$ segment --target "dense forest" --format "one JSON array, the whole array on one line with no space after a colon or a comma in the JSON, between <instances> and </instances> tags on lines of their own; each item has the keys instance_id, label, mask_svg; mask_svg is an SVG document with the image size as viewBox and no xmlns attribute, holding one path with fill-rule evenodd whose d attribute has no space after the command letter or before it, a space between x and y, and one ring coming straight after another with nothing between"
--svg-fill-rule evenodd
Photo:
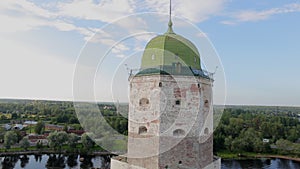
<instances>
[{"instance_id":1,"label":"dense forest","mask_svg":"<svg viewBox=\"0 0 300 169\"><path fill-rule=\"evenodd\" d=\"M300 124L298 115L299 111L297 108L263 107L256 107L241 109L241 107L233 107L225 109L219 124L214 133L214 151L217 152L223 151L240 153L245 152L285 154L296 155L300 156L300 144L298 144L300 140Z\"/></svg>"}]
</instances>

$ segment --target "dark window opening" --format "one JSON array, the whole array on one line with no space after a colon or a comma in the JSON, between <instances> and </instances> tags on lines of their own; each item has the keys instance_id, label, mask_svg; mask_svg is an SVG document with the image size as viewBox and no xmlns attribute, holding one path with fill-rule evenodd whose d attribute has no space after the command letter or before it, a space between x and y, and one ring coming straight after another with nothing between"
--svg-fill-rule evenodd
<instances>
[{"instance_id":1,"label":"dark window opening","mask_svg":"<svg viewBox=\"0 0 300 169\"><path fill-rule=\"evenodd\" d=\"M198 82L198 88L200 88L200 84Z\"/></svg>"},{"instance_id":2,"label":"dark window opening","mask_svg":"<svg viewBox=\"0 0 300 169\"><path fill-rule=\"evenodd\" d=\"M146 98L142 98L141 100L140 98L139 105L141 106L145 106L149 104L149 100Z\"/></svg>"},{"instance_id":3,"label":"dark window opening","mask_svg":"<svg viewBox=\"0 0 300 169\"><path fill-rule=\"evenodd\" d=\"M185 131L181 129L177 129L173 131L173 136L177 137L182 136L186 135L185 134Z\"/></svg>"},{"instance_id":4,"label":"dark window opening","mask_svg":"<svg viewBox=\"0 0 300 169\"><path fill-rule=\"evenodd\" d=\"M159 87L162 87L162 82L159 82Z\"/></svg>"},{"instance_id":5,"label":"dark window opening","mask_svg":"<svg viewBox=\"0 0 300 169\"><path fill-rule=\"evenodd\" d=\"M180 100L176 100L175 104L178 105L180 105L181 101L180 103Z\"/></svg>"},{"instance_id":6,"label":"dark window opening","mask_svg":"<svg viewBox=\"0 0 300 169\"><path fill-rule=\"evenodd\" d=\"M204 134L208 134L209 133L209 129L207 128L205 128L204 133Z\"/></svg>"},{"instance_id":7,"label":"dark window opening","mask_svg":"<svg viewBox=\"0 0 300 169\"><path fill-rule=\"evenodd\" d=\"M141 126L140 128L139 126L139 130L138 133L141 134L147 133L147 128L145 126Z\"/></svg>"},{"instance_id":8,"label":"dark window opening","mask_svg":"<svg viewBox=\"0 0 300 169\"><path fill-rule=\"evenodd\" d=\"M207 100L205 100L205 103L204 103L206 107L209 107L209 101Z\"/></svg>"},{"instance_id":9,"label":"dark window opening","mask_svg":"<svg viewBox=\"0 0 300 169\"><path fill-rule=\"evenodd\" d=\"M178 161L180 162L177 164L181 165L182 163L182 161Z\"/></svg>"}]
</instances>

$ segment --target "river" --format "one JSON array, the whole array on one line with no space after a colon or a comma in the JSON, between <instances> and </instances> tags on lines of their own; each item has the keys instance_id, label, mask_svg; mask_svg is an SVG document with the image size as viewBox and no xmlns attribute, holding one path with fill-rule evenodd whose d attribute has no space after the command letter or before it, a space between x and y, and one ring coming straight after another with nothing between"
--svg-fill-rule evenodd
<instances>
[{"instance_id":1,"label":"river","mask_svg":"<svg viewBox=\"0 0 300 169\"><path fill-rule=\"evenodd\" d=\"M49 155L31 155L23 156L25 155L17 156L19 155L11 156L0 157L1 159L0 168L5 169L53 169L54 166L57 169L88 169L92 168L109 169L110 163L110 157L106 156L90 156L68 155L62 155L53 154Z\"/></svg>"},{"instance_id":2,"label":"river","mask_svg":"<svg viewBox=\"0 0 300 169\"><path fill-rule=\"evenodd\" d=\"M261 158L260 159L236 160L222 160L221 167L223 169L300 169L300 164L299 162L295 162L291 160L288 160L275 158L271 159Z\"/></svg>"},{"instance_id":3,"label":"river","mask_svg":"<svg viewBox=\"0 0 300 169\"><path fill-rule=\"evenodd\" d=\"M53 169L53 167L60 169L87 169L94 168L105 169L109 169L110 164L109 163L110 160L108 156L90 156L68 155L70 156L64 155L59 155L31 155L23 156L25 155L17 156L12 156L0 157L1 162L0 164L0 168L5 169ZM268 159L260 158L262 159L240 160L222 160L222 169L300 169L300 163L289 160L278 159L276 158L272 159Z\"/></svg>"}]
</instances>

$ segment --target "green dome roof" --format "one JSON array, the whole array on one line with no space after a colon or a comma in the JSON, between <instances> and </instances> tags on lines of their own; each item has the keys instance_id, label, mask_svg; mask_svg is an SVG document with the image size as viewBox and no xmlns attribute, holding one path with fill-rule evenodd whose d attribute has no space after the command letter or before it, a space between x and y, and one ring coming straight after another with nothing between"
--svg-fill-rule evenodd
<instances>
[{"instance_id":1,"label":"green dome roof","mask_svg":"<svg viewBox=\"0 0 300 169\"><path fill-rule=\"evenodd\" d=\"M150 41L146 46L145 50L143 54L141 66L142 69L164 67L168 67L173 66L179 63L184 67L189 67L193 69L201 70L200 61L200 55L197 48L192 42L185 38L181 36L174 33L172 29L172 21L169 24L169 30L165 34L157 36L150 40Z\"/></svg>"}]
</instances>

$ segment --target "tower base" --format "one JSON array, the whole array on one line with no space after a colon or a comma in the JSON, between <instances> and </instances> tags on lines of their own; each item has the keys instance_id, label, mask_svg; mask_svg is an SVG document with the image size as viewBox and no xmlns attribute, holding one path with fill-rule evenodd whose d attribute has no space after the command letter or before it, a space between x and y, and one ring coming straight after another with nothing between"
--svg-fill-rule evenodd
<instances>
[{"instance_id":1,"label":"tower base","mask_svg":"<svg viewBox=\"0 0 300 169\"><path fill-rule=\"evenodd\" d=\"M127 162L127 158L126 157L116 156L118 157L111 158L111 169L147 169L145 168L128 164ZM215 156L213 162L202 169L220 169L221 167L221 158ZM168 169L197 169L195 168L188 168L184 166L178 165L176 166L170 166L170 168Z\"/></svg>"}]
</instances>

